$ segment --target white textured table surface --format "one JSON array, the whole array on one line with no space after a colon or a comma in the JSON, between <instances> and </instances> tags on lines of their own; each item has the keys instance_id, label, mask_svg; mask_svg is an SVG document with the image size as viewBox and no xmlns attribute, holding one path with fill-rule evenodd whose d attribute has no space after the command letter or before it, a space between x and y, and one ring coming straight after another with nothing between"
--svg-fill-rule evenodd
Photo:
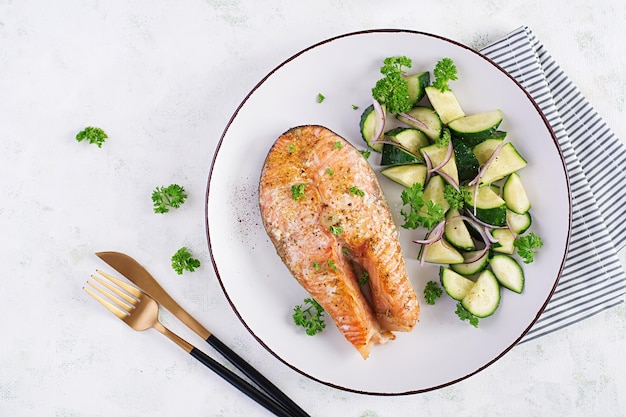
<instances>
[{"instance_id":1,"label":"white textured table surface","mask_svg":"<svg viewBox=\"0 0 626 417\"><path fill-rule=\"evenodd\" d=\"M222 130L246 93L272 68L304 47L342 33L371 28L404 28L440 34L477 48L527 24L622 141L626 136L626 51L623 40L626 33L626 3L622 0L538 2L489 0L432 2L266 1L70 1L0 0L0 231L3 245L0 254L0 416L259 416L268 414L155 332L139 334L122 325L81 290L90 273L102 265L93 253L105 249L130 253L151 269L168 291L192 313L315 416L621 416L626 415L626 311L624 304L556 333L518 346L486 370L457 384L433 392L401 397L362 396L326 387L295 373L263 349L243 327L229 307L212 270L204 230L204 193L211 159ZM163 216L152 214L151 190L177 181L191 196L181 209ZM178 277L169 266L169 257L184 244L203 262L199 271ZM73 139L87 124L104 128L110 137L101 149Z\"/></svg>"}]
</instances>

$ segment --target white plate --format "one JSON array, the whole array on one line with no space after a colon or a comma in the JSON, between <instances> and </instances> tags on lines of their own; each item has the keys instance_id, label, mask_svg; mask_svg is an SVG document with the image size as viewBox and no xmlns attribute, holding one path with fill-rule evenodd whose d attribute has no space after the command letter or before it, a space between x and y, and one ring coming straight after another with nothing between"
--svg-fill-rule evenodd
<instances>
[{"instance_id":1,"label":"white plate","mask_svg":"<svg viewBox=\"0 0 626 417\"><path fill-rule=\"evenodd\" d=\"M570 223L570 197L564 163L552 133L537 107L517 83L485 57L458 43L430 34L399 30L377 30L353 33L326 40L304 50L283 62L259 82L239 106L224 132L215 155L207 188L207 226L209 246L216 273L227 298L245 326L264 347L290 367L320 382L342 389L369 394L394 395L428 391L459 381L490 365L515 345L536 320L548 301L557 283L567 249ZM438 266L420 266L417 260L418 246L410 242L418 233L399 228L408 271L422 304L420 320L413 332L397 334L396 341L374 347L367 361L343 338L331 321L323 333L310 337L294 325L291 318L293 308L308 295L292 277L277 255L263 228L258 207L258 181L264 158L277 137L291 127L307 124L324 125L363 149L364 145L359 133L359 121L362 110L371 103L371 88L381 76L379 69L385 57L405 55L413 59L413 71L432 70L439 59L450 56L458 67L459 79L451 84L466 113L470 114L500 108L505 118L501 127L530 163L521 173L533 205L533 228L543 239L545 244L535 262L525 267L527 287L521 296L503 289L501 304L494 316L481 320L479 329L457 319L454 301L445 295L432 307L423 302L423 287L428 280L438 280ZM401 188L380 176L380 181L394 213L399 214ZM373 154L370 160L377 170L378 154ZM318 92L327 98L321 103L317 103Z\"/></svg>"}]
</instances>

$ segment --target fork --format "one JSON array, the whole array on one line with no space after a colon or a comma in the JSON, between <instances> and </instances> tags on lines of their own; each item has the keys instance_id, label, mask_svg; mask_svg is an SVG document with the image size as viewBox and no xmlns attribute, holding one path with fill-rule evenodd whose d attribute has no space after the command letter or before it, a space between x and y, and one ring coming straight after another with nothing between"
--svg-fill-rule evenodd
<instances>
[{"instance_id":1,"label":"fork","mask_svg":"<svg viewBox=\"0 0 626 417\"><path fill-rule=\"evenodd\" d=\"M158 319L159 306L157 302L138 288L122 281L100 270L96 270L104 279L96 275L90 276L101 285L99 286L87 280L88 286L82 288L110 311L134 330L141 331L153 328L167 337L192 356L249 397L276 415L288 417L294 415L281 405L251 384L234 373L165 327Z\"/></svg>"}]
</instances>

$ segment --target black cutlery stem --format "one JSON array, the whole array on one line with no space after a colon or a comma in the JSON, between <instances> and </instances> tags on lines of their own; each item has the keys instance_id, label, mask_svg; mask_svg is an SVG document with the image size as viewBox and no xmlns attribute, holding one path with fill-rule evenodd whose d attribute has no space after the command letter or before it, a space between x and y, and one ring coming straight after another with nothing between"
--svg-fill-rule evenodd
<instances>
[{"instance_id":1,"label":"black cutlery stem","mask_svg":"<svg viewBox=\"0 0 626 417\"><path fill-rule=\"evenodd\" d=\"M218 351L221 355L227 359L239 370L248 377L265 392L290 411L292 416L297 417L310 417L310 415L306 412L257 370L218 339L215 335L211 334L206 340L210 345Z\"/></svg>"},{"instance_id":2,"label":"black cutlery stem","mask_svg":"<svg viewBox=\"0 0 626 417\"><path fill-rule=\"evenodd\" d=\"M282 405L277 402L255 387L198 349L194 347L189 353L192 356L239 390L274 414L279 417L293 417L294 415Z\"/></svg>"}]
</instances>

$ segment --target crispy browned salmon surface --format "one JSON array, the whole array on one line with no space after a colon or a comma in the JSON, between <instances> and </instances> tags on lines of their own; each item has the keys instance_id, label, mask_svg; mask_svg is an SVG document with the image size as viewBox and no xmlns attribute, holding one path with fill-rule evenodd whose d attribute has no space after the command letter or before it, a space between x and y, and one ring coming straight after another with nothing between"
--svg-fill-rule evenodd
<instances>
[{"instance_id":1,"label":"crispy browned salmon surface","mask_svg":"<svg viewBox=\"0 0 626 417\"><path fill-rule=\"evenodd\" d=\"M265 228L280 257L296 279L325 310L348 341L367 359L372 345L396 338L391 331L410 331L416 324L419 314L419 302L408 277L398 238L398 234L387 204L374 172L359 151L340 136L322 126L302 126L291 129L279 137L269 152L262 170L259 189L260 209ZM358 282L363 270L368 272L369 281L365 296Z\"/></svg>"}]
</instances>

